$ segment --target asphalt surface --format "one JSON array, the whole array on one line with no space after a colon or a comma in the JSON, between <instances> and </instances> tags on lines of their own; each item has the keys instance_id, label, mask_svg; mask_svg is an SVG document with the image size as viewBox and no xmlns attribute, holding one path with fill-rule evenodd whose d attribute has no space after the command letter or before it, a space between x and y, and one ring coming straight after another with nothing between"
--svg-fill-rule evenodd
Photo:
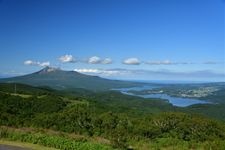
<instances>
[{"instance_id":1,"label":"asphalt surface","mask_svg":"<svg viewBox=\"0 0 225 150\"><path fill-rule=\"evenodd\" d=\"M24 148L15 146L5 145L0 145L0 150L32 150L30 149Z\"/></svg>"}]
</instances>

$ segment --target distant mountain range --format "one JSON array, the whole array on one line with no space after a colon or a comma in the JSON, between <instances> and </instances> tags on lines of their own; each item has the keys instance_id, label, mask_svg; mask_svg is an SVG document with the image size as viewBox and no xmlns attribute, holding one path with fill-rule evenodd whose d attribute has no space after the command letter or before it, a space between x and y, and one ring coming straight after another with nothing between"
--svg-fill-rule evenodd
<instances>
[{"instance_id":1,"label":"distant mountain range","mask_svg":"<svg viewBox=\"0 0 225 150\"><path fill-rule=\"evenodd\" d=\"M101 78L101 77L82 74L75 71L65 71L58 68L49 67L45 67L45 68L37 72L31 74L15 77L0 79L0 82L5 83L21 83L30 85L35 86L45 86L60 90L72 90L76 88L88 89L89 90L95 91L104 90L108 90L113 88L117 88L130 87L143 85L144 83L133 82L127 81L112 80Z\"/></svg>"}]
</instances>

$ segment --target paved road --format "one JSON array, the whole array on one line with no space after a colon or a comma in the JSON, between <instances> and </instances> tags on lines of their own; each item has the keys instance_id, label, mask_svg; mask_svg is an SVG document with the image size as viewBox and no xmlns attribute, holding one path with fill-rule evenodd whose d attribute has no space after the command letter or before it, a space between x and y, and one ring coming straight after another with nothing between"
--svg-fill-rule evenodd
<instances>
[{"instance_id":1,"label":"paved road","mask_svg":"<svg viewBox=\"0 0 225 150\"><path fill-rule=\"evenodd\" d=\"M15 146L4 145L0 145L0 150L30 150L32 149L23 148Z\"/></svg>"}]
</instances>

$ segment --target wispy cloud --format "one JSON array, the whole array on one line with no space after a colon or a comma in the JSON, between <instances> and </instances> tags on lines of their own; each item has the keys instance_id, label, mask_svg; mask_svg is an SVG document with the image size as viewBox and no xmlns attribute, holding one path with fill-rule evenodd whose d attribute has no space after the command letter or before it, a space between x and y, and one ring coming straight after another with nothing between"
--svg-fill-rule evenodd
<instances>
[{"instance_id":1,"label":"wispy cloud","mask_svg":"<svg viewBox=\"0 0 225 150\"><path fill-rule=\"evenodd\" d=\"M103 59L97 56L93 56L89 58L88 58L86 62L90 64L112 64L112 59L110 58L105 58Z\"/></svg>"},{"instance_id":2,"label":"wispy cloud","mask_svg":"<svg viewBox=\"0 0 225 150\"><path fill-rule=\"evenodd\" d=\"M219 64L224 64L224 62L212 61L205 61L207 62L203 62L203 64L212 64L210 65Z\"/></svg>"},{"instance_id":3,"label":"wispy cloud","mask_svg":"<svg viewBox=\"0 0 225 150\"><path fill-rule=\"evenodd\" d=\"M85 69L74 69L74 71L75 71L86 74L93 75L108 76L115 76L125 74L126 71L125 70L123 71L124 70L114 69L87 69L83 68Z\"/></svg>"},{"instance_id":4,"label":"wispy cloud","mask_svg":"<svg viewBox=\"0 0 225 150\"><path fill-rule=\"evenodd\" d=\"M115 77L119 78L128 77L133 77L138 78L144 76L147 78L145 79L180 79L178 78L190 79L195 78L200 80L203 78L221 78L221 79L225 78L225 73L217 73L210 70L204 70L188 72L179 72L163 69L165 70L149 70L139 69L141 70L123 69L119 68L115 69L90 69L84 68L86 69L74 69L74 71L91 75L98 75L104 77L104 76L109 77Z\"/></svg>"},{"instance_id":5,"label":"wispy cloud","mask_svg":"<svg viewBox=\"0 0 225 150\"><path fill-rule=\"evenodd\" d=\"M75 58L71 55L67 55L69 54L59 57L60 62L65 63L72 63L76 62Z\"/></svg>"},{"instance_id":6,"label":"wispy cloud","mask_svg":"<svg viewBox=\"0 0 225 150\"><path fill-rule=\"evenodd\" d=\"M0 78L5 78L9 77L18 76L26 74L25 72L20 72L13 70L9 70L11 71L4 72L0 72Z\"/></svg>"},{"instance_id":7,"label":"wispy cloud","mask_svg":"<svg viewBox=\"0 0 225 150\"><path fill-rule=\"evenodd\" d=\"M24 65L38 66L43 67L50 66L50 62L48 61L44 62L34 61L30 60L26 60L25 62L24 60Z\"/></svg>"},{"instance_id":8,"label":"wispy cloud","mask_svg":"<svg viewBox=\"0 0 225 150\"><path fill-rule=\"evenodd\" d=\"M88 63L91 64L100 64L101 62L101 58L97 56L93 56L94 57L90 57L88 60Z\"/></svg>"},{"instance_id":9,"label":"wispy cloud","mask_svg":"<svg viewBox=\"0 0 225 150\"><path fill-rule=\"evenodd\" d=\"M102 60L102 64L112 64L112 59L108 58L106 58Z\"/></svg>"},{"instance_id":10,"label":"wispy cloud","mask_svg":"<svg viewBox=\"0 0 225 150\"><path fill-rule=\"evenodd\" d=\"M75 69L73 70L81 73L83 73L92 75L96 75L109 76L117 75L121 73L119 70L107 69L109 70L101 69Z\"/></svg>"},{"instance_id":11,"label":"wispy cloud","mask_svg":"<svg viewBox=\"0 0 225 150\"><path fill-rule=\"evenodd\" d=\"M36 62L35 62L31 60L26 60L25 62L24 60L24 65L36 65Z\"/></svg>"},{"instance_id":12,"label":"wispy cloud","mask_svg":"<svg viewBox=\"0 0 225 150\"><path fill-rule=\"evenodd\" d=\"M191 62L173 62L169 60L165 60L163 61L149 61L145 62L145 64L152 65L177 65L184 64L182 65L187 64L195 64Z\"/></svg>"},{"instance_id":13,"label":"wispy cloud","mask_svg":"<svg viewBox=\"0 0 225 150\"><path fill-rule=\"evenodd\" d=\"M49 66L50 66L50 62L48 61L46 62L40 62L42 63L38 62L37 63L38 65L42 67Z\"/></svg>"},{"instance_id":14,"label":"wispy cloud","mask_svg":"<svg viewBox=\"0 0 225 150\"><path fill-rule=\"evenodd\" d=\"M148 61L144 62L145 64L152 65L189 65L200 64L213 65L220 64L224 64L224 62L214 61L197 62L174 62L169 60L165 60L163 61Z\"/></svg>"},{"instance_id":15,"label":"wispy cloud","mask_svg":"<svg viewBox=\"0 0 225 150\"><path fill-rule=\"evenodd\" d=\"M138 58L127 58L129 59L125 59L122 63L128 65L139 65L141 63Z\"/></svg>"}]
</instances>

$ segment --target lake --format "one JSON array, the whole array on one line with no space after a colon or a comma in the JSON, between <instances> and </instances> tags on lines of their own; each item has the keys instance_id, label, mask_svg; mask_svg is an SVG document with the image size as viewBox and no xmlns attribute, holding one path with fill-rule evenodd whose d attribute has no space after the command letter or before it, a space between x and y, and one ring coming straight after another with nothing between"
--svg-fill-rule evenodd
<instances>
[{"instance_id":1,"label":"lake","mask_svg":"<svg viewBox=\"0 0 225 150\"><path fill-rule=\"evenodd\" d=\"M139 95L129 92L130 90L135 91L150 90L155 88L159 88L161 86L144 86L142 87L138 87L124 88L114 89L112 90L117 90L124 94L128 95L137 96L145 98L161 98L159 99L169 100L167 101L175 106L184 107L189 106L195 104L205 104L210 102L208 102L203 100L193 99L195 98L190 98L174 97L164 93L163 94L159 93L161 94L151 94Z\"/></svg>"}]
</instances>

